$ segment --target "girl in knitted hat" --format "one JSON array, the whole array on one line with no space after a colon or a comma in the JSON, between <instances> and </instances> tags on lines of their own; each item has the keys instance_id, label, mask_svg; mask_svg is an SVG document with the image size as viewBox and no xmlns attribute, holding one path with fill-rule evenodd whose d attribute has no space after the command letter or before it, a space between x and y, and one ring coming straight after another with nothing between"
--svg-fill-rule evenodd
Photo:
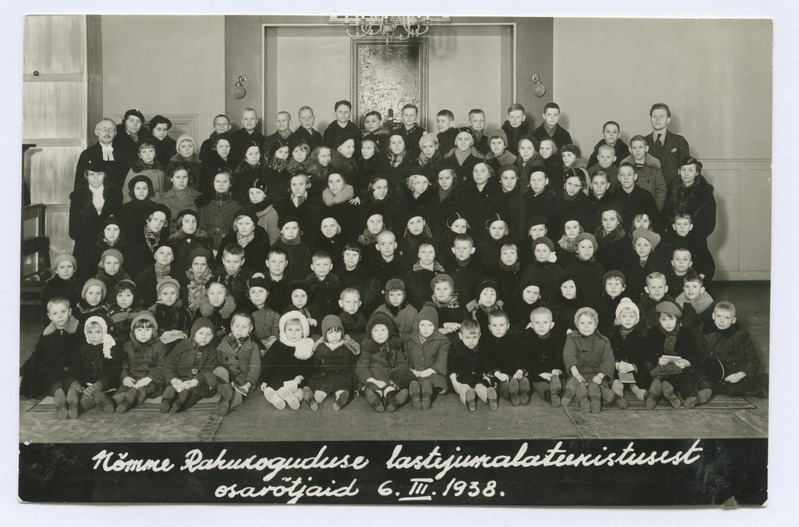
<instances>
[{"instance_id":1,"label":"girl in knitted hat","mask_svg":"<svg viewBox=\"0 0 799 527\"><path fill-rule=\"evenodd\" d=\"M646 329L640 321L640 312L638 306L628 298L623 298L616 310L615 325L608 335L614 355L616 369L611 386L611 390L622 399L625 387L629 387L633 394L641 401L645 401L647 397L647 392L652 381L649 372L655 365L651 362L652 355L645 350ZM623 404L619 399L620 407L626 406L626 400Z\"/></svg>"},{"instance_id":2,"label":"girl in knitted hat","mask_svg":"<svg viewBox=\"0 0 799 527\"><path fill-rule=\"evenodd\" d=\"M450 341L438 329L438 316L435 309L431 306L424 306L417 315L414 322L416 327L410 338L406 340L404 344L408 358L408 364L415 379L409 384L409 392L414 409L419 410L429 410L436 393L447 393L447 357L450 347Z\"/></svg>"},{"instance_id":3,"label":"girl in knitted hat","mask_svg":"<svg viewBox=\"0 0 799 527\"><path fill-rule=\"evenodd\" d=\"M106 413L114 413L114 406L107 393L116 389L119 382L122 363L122 351L108 331L107 321L101 317L93 316L86 320L84 327L85 341L78 350L78 365L77 372L78 384L73 384L67 393L67 401L69 405L69 417L76 418L80 412L88 411L96 406L101 408Z\"/></svg>"},{"instance_id":4,"label":"girl in knitted hat","mask_svg":"<svg viewBox=\"0 0 799 527\"><path fill-rule=\"evenodd\" d=\"M176 270L175 278L185 285L185 272L191 268L193 251L197 249L211 250L213 242L207 232L199 228L199 213L191 209L184 209L177 214L177 231L171 234L167 240L173 251ZM210 264L212 259L208 258Z\"/></svg>"},{"instance_id":5,"label":"girl in knitted hat","mask_svg":"<svg viewBox=\"0 0 799 527\"><path fill-rule=\"evenodd\" d=\"M570 376L566 383L562 400L562 407L568 408L576 396L583 412L600 413L603 395L603 388L607 390L606 394L611 400L619 398L608 389L615 370L614 356L608 339L598 332L599 317L596 311L588 307L583 307L576 312L574 319L577 330L567 335L566 342L563 353L564 365Z\"/></svg>"},{"instance_id":6,"label":"girl in knitted hat","mask_svg":"<svg viewBox=\"0 0 799 527\"><path fill-rule=\"evenodd\" d=\"M341 319L334 315L328 315L323 319L321 328L324 341L317 346L314 352L314 359L313 372L308 385L313 394L314 401L318 405L311 405L311 410L316 410L321 403L331 394L335 395L334 410L338 411L349 403L354 380L353 369L355 356L352 350L345 345L344 336L344 327Z\"/></svg>"},{"instance_id":7,"label":"girl in knitted hat","mask_svg":"<svg viewBox=\"0 0 799 527\"><path fill-rule=\"evenodd\" d=\"M214 382L213 371L217 366L217 355L214 345L216 340L214 324L208 318L202 317L193 322L190 338L183 340L169 353L164 361L164 372L166 383L160 408L161 413L173 413L187 410L203 398L212 396L216 391L208 382Z\"/></svg>"},{"instance_id":8,"label":"girl in knitted hat","mask_svg":"<svg viewBox=\"0 0 799 527\"><path fill-rule=\"evenodd\" d=\"M199 158L197 145L195 140L190 134L181 134L176 141L176 152L170 160L170 164L178 162L182 162L188 165L191 169L191 179L198 182L201 172L201 163ZM167 183L166 189L170 189L170 183ZM167 171L170 169L167 166Z\"/></svg>"},{"instance_id":9,"label":"girl in knitted hat","mask_svg":"<svg viewBox=\"0 0 799 527\"><path fill-rule=\"evenodd\" d=\"M361 350L355 370L360 385L363 389L363 394L372 408L379 413L395 411L407 402L409 397L408 388L413 376L409 369L407 358L402 341L398 335L395 324L389 316L384 313L376 312L367 322L367 335L361 344Z\"/></svg>"},{"instance_id":10,"label":"girl in knitted hat","mask_svg":"<svg viewBox=\"0 0 799 527\"><path fill-rule=\"evenodd\" d=\"M136 316L131 323L130 340L122 346L123 355L120 377L121 387L112 397L116 413L124 413L142 403L148 398L156 397L161 394L165 381L162 368L162 361L167 353L167 348L158 338L158 324L151 313L144 311Z\"/></svg>"},{"instance_id":11,"label":"girl in knitted hat","mask_svg":"<svg viewBox=\"0 0 799 527\"><path fill-rule=\"evenodd\" d=\"M179 284L175 279L167 277L159 282L157 286L157 294L158 300L149 309L158 323L158 334L161 341L171 350L178 341L186 338L191 326L191 315L179 297Z\"/></svg>"},{"instance_id":12,"label":"girl in knitted hat","mask_svg":"<svg viewBox=\"0 0 799 527\"><path fill-rule=\"evenodd\" d=\"M91 278L85 282L81 291L81 299L78 303L72 310L72 315L79 321L80 325L79 331L82 331L83 323L91 316L96 315L108 319L108 311L104 300L107 295L105 284L96 278Z\"/></svg>"},{"instance_id":13,"label":"girl in knitted hat","mask_svg":"<svg viewBox=\"0 0 799 527\"><path fill-rule=\"evenodd\" d=\"M116 286L121 280L129 280L130 278L124 270L122 266L124 261L122 254L117 249L107 249L102 253L100 261L98 265L98 271L95 277L106 285L106 296L103 303L110 304L113 300L113 293Z\"/></svg>"},{"instance_id":14,"label":"girl in knitted hat","mask_svg":"<svg viewBox=\"0 0 799 527\"><path fill-rule=\"evenodd\" d=\"M300 311L289 311L279 319L279 338L264 354L261 366L260 388L268 402L278 409L284 409L287 405L294 410L299 409L302 401L306 402L312 410L318 410L318 404L311 389L307 385L313 372L313 352L314 341L309 337L310 329L307 318Z\"/></svg>"}]
</instances>

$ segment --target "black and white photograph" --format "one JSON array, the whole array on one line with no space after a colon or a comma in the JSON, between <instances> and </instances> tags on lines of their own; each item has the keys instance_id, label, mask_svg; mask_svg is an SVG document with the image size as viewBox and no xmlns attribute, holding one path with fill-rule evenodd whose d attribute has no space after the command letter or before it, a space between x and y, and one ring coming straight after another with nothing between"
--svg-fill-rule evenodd
<instances>
[{"instance_id":1,"label":"black and white photograph","mask_svg":"<svg viewBox=\"0 0 799 527\"><path fill-rule=\"evenodd\" d=\"M305 14L277 11L149 14L84 9L20 14L18 81L21 149L7 149L19 194L4 207L20 222L20 254L9 256L8 273L19 267L19 370L16 394L17 489L23 510L46 504L212 504L381 505L395 512L456 504L482 514L511 507L637 507L746 508L752 519L770 507L770 389L792 377L772 364L771 344L790 331L790 319L773 324L772 293L787 301L782 282L772 290L777 198L772 182L777 135L776 85L776 14L710 12L685 16L627 11L553 14L552 9L500 15L488 11L403 14L362 6ZM780 257L787 286L789 258Z\"/></svg>"}]
</instances>

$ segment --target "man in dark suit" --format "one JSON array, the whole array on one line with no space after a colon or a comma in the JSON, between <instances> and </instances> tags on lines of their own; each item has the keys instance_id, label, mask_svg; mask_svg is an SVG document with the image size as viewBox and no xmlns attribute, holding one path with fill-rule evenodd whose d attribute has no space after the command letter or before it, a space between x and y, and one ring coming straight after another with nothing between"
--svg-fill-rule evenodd
<instances>
[{"instance_id":1,"label":"man in dark suit","mask_svg":"<svg viewBox=\"0 0 799 527\"><path fill-rule=\"evenodd\" d=\"M91 160L104 162L106 176L105 185L121 189L122 185L128 169L125 165L124 156L114 150L113 144L117 131L116 123L112 120L104 118L96 124L94 132L98 139L98 142L90 146L80 154L76 168L74 184L74 190L88 187L84 172L88 167Z\"/></svg>"},{"instance_id":2,"label":"man in dark suit","mask_svg":"<svg viewBox=\"0 0 799 527\"><path fill-rule=\"evenodd\" d=\"M664 103L655 103L650 110L650 118L653 131L646 138L649 154L657 158L661 163L661 168L667 187L671 187L674 181L679 181L679 165L680 159L690 155L688 142L683 136L672 133L667 128L671 119L671 113L669 107Z\"/></svg>"}]
</instances>

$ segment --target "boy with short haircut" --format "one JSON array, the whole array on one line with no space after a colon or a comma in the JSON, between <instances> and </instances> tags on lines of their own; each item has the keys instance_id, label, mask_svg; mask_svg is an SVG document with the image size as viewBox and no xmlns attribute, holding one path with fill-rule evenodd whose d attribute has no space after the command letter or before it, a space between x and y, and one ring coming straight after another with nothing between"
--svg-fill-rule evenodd
<instances>
[{"instance_id":1,"label":"boy with short haircut","mask_svg":"<svg viewBox=\"0 0 799 527\"><path fill-rule=\"evenodd\" d=\"M509 332L510 326L508 315L500 309L489 316L489 333L482 337L483 342L482 350L486 355L487 374L493 379L498 393L504 399L510 401L511 405L529 404L530 396L530 382L524 375L524 370L521 364L519 339L514 336Z\"/></svg>"},{"instance_id":2,"label":"boy with short haircut","mask_svg":"<svg viewBox=\"0 0 799 527\"><path fill-rule=\"evenodd\" d=\"M601 170L607 174L609 185L608 192L612 194L616 192L620 185L618 179L618 167L616 164L617 159L613 147L606 145L602 145L598 148L597 157L597 163L588 169L589 176L593 179L594 174Z\"/></svg>"},{"instance_id":3,"label":"boy with short haircut","mask_svg":"<svg viewBox=\"0 0 799 527\"><path fill-rule=\"evenodd\" d=\"M382 153L386 154L390 135L390 130L384 125L382 113L373 110L367 113L363 119L364 128L363 135L363 140L370 140L374 142L378 150L377 154Z\"/></svg>"},{"instance_id":4,"label":"boy with short haircut","mask_svg":"<svg viewBox=\"0 0 799 527\"><path fill-rule=\"evenodd\" d=\"M200 161L205 162L211 161L216 150L217 137L222 134L227 134L224 136L228 138L227 133L231 127L231 123L229 117L224 114L219 114L214 117L213 124L213 130L208 139L204 140L200 148L199 157ZM172 152L176 149L173 145ZM170 158L172 154L170 151Z\"/></svg>"},{"instance_id":5,"label":"boy with short haircut","mask_svg":"<svg viewBox=\"0 0 799 527\"><path fill-rule=\"evenodd\" d=\"M290 301L291 292L290 287L291 280L285 276L285 271L288 264L288 257L285 251L278 247L272 247L267 255L265 263L266 267L265 279L269 293L268 300L268 306L277 313L282 313L285 307Z\"/></svg>"},{"instance_id":6,"label":"boy with short haircut","mask_svg":"<svg viewBox=\"0 0 799 527\"><path fill-rule=\"evenodd\" d=\"M653 272L646 276L645 292L641 295L639 304L640 316L643 327L647 330L657 325L657 314L655 310L658 303L665 301L674 302L674 298L668 293L669 289L666 277L663 273L657 272Z\"/></svg>"},{"instance_id":7,"label":"boy with short haircut","mask_svg":"<svg viewBox=\"0 0 799 527\"><path fill-rule=\"evenodd\" d=\"M624 160L630 153L627 145L624 141L620 139L620 125L615 121L607 121L602 128L603 137L594 147L592 154L589 159L588 163L588 167L595 165L597 161L598 150L600 146L607 145L614 148L615 154L617 160Z\"/></svg>"},{"instance_id":8,"label":"boy with short haircut","mask_svg":"<svg viewBox=\"0 0 799 527\"><path fill-rule=\"evenodd\" d=\"M230 155L236 165L242 160L249 146L255 143L259 146L261 152L265 152L264 145L266 137L260 132L256 128L258 121L257 111L252 108L247 108L242 111L241 118L241 128L230 135L231 149Z\"/></svg>"},{"instance_id":9,"label":"boy with short haircut","mask_svg":"<svg viewBox=\"0 0 799 527\"><path fill-rule=\"evenodd\" d=\"M702 278L695 272L691 270L685 276L683 280L683 288L681 293L676 297L675 302L681 309L683 313L682 326L691 329L701 326L712 318L714 311L715 300L706 292Z\"/></svg>"},{"instance_id":10,"label":"boy with short haircut","mask_svg":"<svg viewBox=\"0 0 799 527\"><path fill-rule=\"evenodd\" d=\"M323 144L323 135L314 128L315 118L313 109L309 106L302 106L298 111L298 117L301 125L292 133L295 137L305 142L311 151Z\"/></svg>"},{"instance_id":11,"label":"boy with short haircut","mask_svg":"<svg viewBox=\"0 0 799 527\"><path fill-rule=\"evenodd\" d=\"M379 256L374 263L371 269L367 268L367 274L370 278L370 289L372 289L373 298L378 298L384 284L392 278L396 278L405 279L407 272L404 261L397 252L397 244L395 235L391 231L385 230L376 236L376 247L379 253Z\"/></svg>"},{"instance_id":12,"label":"boy with short haircut","mask_svg":"<svg viewBox=\"0 0 799 527\"><path fill-rule=\"evenodd\" d=\"M244 248L237 243L227 244L222 253L222 265L217 268L215 274L218 278L218 281L226 286L228 292L233 298L237 306L245 306L249 305L247 296L248 292L247 282L253 274L252 270L245 265L245 255Z\"/></svg>"},{"instance_id":13,"label":"boy with short haircut","mask_svg":"<svg viewBox=\"0 0 799 527\"><path fill-rule=\"evenodd\" d=\"M154 115L149 122L149 126L156 152L156 158L163 168L168 166L170 158L176 151L176 141L169 136L168 133L172 126L171 120L161 115Z\"/></svg>"},{"instance_id":14,"label":"boy with short haircut","mask_svg":"<svg viewBox=\"0 0 799 527\"><path fill-rule=\"evenodd\" d=\"M329 254L322 251L317 251L312 257L310 268L312 272L306 276L306 281L309 286L310 292L320 309L322 317L331 314L337 314L339 308L338 303L341 291L340 282L337 275L332 272L332 260Z\"/></svg>"},{"instance_id":15,"label":"boy with short haircut","mask_svg":"<svg viewBox=\"0 0 799 527\"><path fill-rule=\"evenodd\" d=\"M675 215L674 222L664 235L664 240L666 247L671 248L685 247L690 250L692 257L692 267L703 279L706 286L709 286L715 274L716 266L714 258L708 247L707 239L694 233L692 219L689 213L682 212Z\"/></svg>"},{"instance_id":16,"label":"boy with short haircut","mask_svg":"<svg viewBox=\"0 0 799 527\"><path fill-rule=\"evenodd\" d=\"M472 237L467 234L462 234L455 237L451 250L455 258L455 265L451 271L451 275L455 285L455 290L459 298L466 300L475 298L476 291L484 272L482 265L479 258L473 258L475 250L474 243Z\"/></svg>"},{"instance_id":17,"label":"boy with short haircut","mask_svg":"<svg viewBox=\"0 0 799 527\"><path fill-rule=\"evenodd\" d=\"M514 156L518 156L518 144L520 139L524 136L532 134L530 125L526 120L526 110L524 106L518 103L513 103L508 107L507 114L507 118L504 122L501 128L505 133L507 138L508 149Z\"/></svg>"},{"instance_id":18,"label":"boy with short haircut","mask_svg":"<svg viewBox=\"0 0 799 527\"><path fill-rule=\"evenodd\" d=\"M591 187L589 191L589 208L583 228L585 232L595 232L601 224L601 217L604 212L615 208L615 201L609 190L610 184L610 179L608 174L605 170L599 169L591 175Z\"/></svg>"},{"instance_id":19,"label":"boy with short haircut","mask_svg":"<svg viewBox=\"0 0 799 527\"><path fill-rule=\"evenodd\" d=\"M485 112L481 109L470 109L468 116L469 128L474 140L474 147L481 155L485 156L490 150L488 139L484 132L486 123L486 117Z\"/></svg>"},{"instance_id":20,"label":"boy with short haircut","mask_svg":"<svg viewBox=\"0 0 799 527\"><path fill-rule=\"evenodd\" d=\"M563 354L564 365L570 376L566 384L562 401L563 407L568 408L576 396L583 412L600 413L602 398L609 402L615 402L619 398L608 388L615 369L614 355L608 339L597 332L599 318L596 311L587 307L578 310L574 319L577 330L567 336Z\"/></svg>"},{"instance_id":21,"label":"boy with short haircut","mask_svg":"<svg viewBox=\"0 0 799 527\"><path fill-rule=\"evenodd\" d=\"M276 131L265 138L262 152L270 152L274 144L279 141L283 144L287 144L293 133L290 127L291 121L291 114L286 111L279 111L276 116L275 121Z\"/></svg>"},{"instance_id":22,"label":"boy with short haircut","mask_svg":"<svg viewBox=\"0 0 799 527\"><path fill-rule=\"evenodd\" d=\"M401 123L395 128L394 132L400 134L404 139L407 151L410 156L415 158L420 153L419 142L425 132L424 128L417 124L418 112L418 107L412 104L405 104L401 111Z\"/></svg>"},{"instance_id":23,"label":"boy with short haircut","mask_svg":"<svg viewBox=\"0 0 799 527\"><path fill-rule=\"evenodd\" d=\"M374 313L382 312L390 317L394 322L399 332L400 337L404 339L409 338L414 329L413 322L418 312L415 306L411 305L407 299L405 282L397 278L392 278L385 284L385 302L375 309ZM427 287L429 292L429 281Z\"/></svg>"},{"instance_id":24,"label":"boy with short haircut","mask_svg":"<svg viewBox=\"0 0 799 527\"><path fill-rule=\"evenodd\" d=\"M257 385L261 374L261 363L262 351L260 341L251 337L253 326L252 317L247 311L237 310L231 317L231 333L219 343L216 349L218 366L213 370L213 376L209 378L209 384L217 389L220 395L217 411L219 415L223 416L236 409L252 392Z\"/></svg>"},{"instance_id":25,"label":"boy with short haircut","mask_svg":"<svg viewBox=\"0 0 799 527\"><path fill-rule=\"evenodd\" d=\"M648 153L648 148L646 140L642 135L634 135L630 141L630 154L625 157L619 157L617 152L617 159L621 159L621 163L634 163L638 176L637 184L642 188L650 192L654 197L658 210L662 210L665 203L667 187L661 169L660 161L656 158Z\"/></svg>"},{"instance_id":26,"label":"boy with short haircut","mask_svg":"<svg viewBox=\"0 0 799 527\"><path fill-rule=\"evenodd\" d=\"M442 109L437 114L436 118L437 134L439 146L442 155L447 153L455 147L455 138L460 130L454 127L454 116L453 112L447 109Z\"/></svg>"},{"instance_id":27,"label":"boy with short haircut","mask_svg":"<svg viewBox=\"0 0 799 527\"><path fill-rule=\"evenodd\" d=\"M543 401L548 402L554 407L559 407L561 403L562 381L562 376L565 369L563 363L563 351L566 339L565 332L553 332L554 324L552 311L545 307L539 307L531 311L528 324L521 334L524 350L520 359L522 367L528 376L533 391L539 395Z\"/></svg>"},{"instance_id":28,"label":"boy with short haircut","mask_svg":"<svg viewBox=\"0 0 799 527\"><path fill-rule=\"evenodd\" d=\"M341 310L338 317L343 325L343 340L347 347L353 350L352 352L357 355L360 351L360 342L366 337L366 327L367 321L361 310L362 303L360 294L358 290L353 288L342 289L338 302L338 305ZM321 334L325 335L324 330Z\"/></svg>"},{"instance_id":29,"label":"boy with short haircut","mask_svg":"<svg viewBox=\"0 0 799 527\"><path fill-rule=\"evenodd\" d=\"M689 271L693 270L692 265L692 252L687 248L683 246L672 249L672 256L670 269L666 275L668 290L678 294L683 291L683 282L685 277Z\"/></svg>"},{"instance_id":30,"label":"boy with short haircut","mask_svg":"<svg viewBox=\"0 0 799 527\"><path fill-rule=\"evenodd\" d=\"M448 361L449 378L454 390L459 396L462 403L471 411L477 411L477 397L494 411L498 406L496 389L492 388L484 376L487 369L485 358L479 347L481 332L479 324L473 320L466 320L461 324L458 334L459 340L455 345L451 346Z\"/></svg>"},{"instance_id":31,"label":"boy with short haircut","mask_svg":"<svg viewBox=\"0 0 799 527\"><path fill-rule=\"evenodd\" d=\"M768 397L768 380L766 374L758 375L760 365L753 342L749 333L738 324L735 305L727 301L720 301L714 306L712 320L705 321L701 328L701 350L703 358L701 368L698 396L699 403L707 402L712 394L741 395L752 395L758 397Z\"/></svg>"},{"instance_id":32,"label":"boy with short haircut","mask_svg":"<svg viewBox=\"0 0 799 527\"><path fill-rule=\"evenodd\" d=\"M362 293L362 302L366 311L368 312L373 310L374 303L378 300L364 296L367 289L368 280L365 267L361 262L363 247L357 243L347 243L342 252L342 259L343 267L335 272L340 278L340 284L342 288L355 288Z\"/></svg>"},{"instance_id":33,"label":"boy with short haircut","mask_svg":"<svg viewBox=\"0 0 799 527\"><path fill-rule=\"evenodd\" d=\"M645 213L652 220L652 231L658 231L660 226L658 209L652 194L637 185L638 175L635 166L630 163L622 163L617 170L617 176L619 187L614 196L619 214L621 214L625 231L630 232L633 228L633 221L636 214Z\"/></svg>"},{"instance_id":34,"label":"boy with short haircut","mask_svg":"<svg viewBox=\"0 0 799 527\"><path fill-rule=\"evenodd\" d=\"M255 309L252 313L253 323L253 332L256 338L260 339L266 350L278 338L279 330L278 324L280 316L276 311L267 306L267 301L269 297L269 285L266 278L256 275L248 281L248 298Z\"/></svg>"},{"instance_id":35,"label":"boy with short haircut","mask_svg":"<svg viewBox=\"0 0 799 527\"><path fill-rule=\"evenodd\" d=\"M361 133L359 128L350 119L351 115L352 105L348 100L340 100L335 102L334 108L336 119L328 126L323 135L323 141L325 145L334 149L336 144L341 144L338 138L339 136L352 138L355 143L355 152L360 151L361 143Z\"/></svg>"},{"instance_id":36,"label":"boy with short haircut","mask_svg":"<svg viewBox=\"0 0 799 527\"><path fill-rule=\"evenodd\" d=\"M73 383L77 383L79 348L81 344L81 336L78 332L79 321L72 317L69 300L63 296L55 296L47 302L47 315L50 322L43 332L36 345L32 355L20 370L21 377L20 394L24 397L33 398L45 393L53 396L58 418L66 419L73 405L68 405L67 394ZM77 416L77 405L72 413ZM71 402L77 404L77 399Z\"/></svg>"},{"instance_id":37,"label":"boy with short haircut","mask_svg":"<svg viewBox=\"0 0 799 527\"><path fill-rule=\"evenodd\" d=\"M560 108L558 104L551 102L544 105L544 111L542 115L543 121L541 125L532 132L533 137L540 141L546 138L551 138L560 150L565 144L574 144L568 131L563 128L559 125L560 113Z\"/></svg>"}]
</instances>

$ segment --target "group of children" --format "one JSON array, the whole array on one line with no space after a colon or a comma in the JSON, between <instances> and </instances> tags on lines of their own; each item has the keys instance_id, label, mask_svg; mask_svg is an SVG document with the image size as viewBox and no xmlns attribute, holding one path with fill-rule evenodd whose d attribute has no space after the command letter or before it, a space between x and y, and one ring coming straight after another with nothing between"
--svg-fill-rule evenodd
<instances>
[{"instance_id":1,"label":"group of children","mask_svg":"<svg viewBox=\"0 0 799 527\"><path fill-rule=\"evenodd\" d=\"M313 109L299 109L300 127L292 131L288 112L278 114L275 133L267 137L256 131L257 113L245 109L240 130L231 134L229 118L217 115L211 136L197 151L194 139L182 135L174 145L181 159L170 159L164 172L156 156L170 124L155 118L161 138L119 127L128 141L138 141L139 163L128 172L129 201L115 211L95 202L103 181L119 168L106 159L88 159L82 175L91 204L82 228L99 224L93 243L53 259L53 275L42 292L42 307L48 323L32 355L22 368L21 393L28 397L52 395L59 418L75 418L94 407L121 414L150 398L161 396L161 412L179 412L218 392L218 412L223 416L256 394L278 409L317 408L329 396L338 411L360 394L377 412L392 412L409 403L414 409L429 409L438 395L453 391L471 412L482 402L494 411L502 399L517 407L536 397L557 408L577 401L584 412L599 412L604 403L626 408L625 386L651 410L662 396L671 406L693 408L719 393L766 396L767 384L748 333L737 324L734 304L715 300L708 290L716 267L705 240L715 227L715 202L696 158L681 159L678 174L664 175L642 136L633 136L627 149L616 122L608 122L589 162L559 123L560 107L548 103L540 127L531 131L523 105L512 104L503 128L486 135L484 111L469 111L469 127L455 129L452 111L437 113L438 134L427 133L417 124L418 109L407 104L398 127L388 130L378 112L366 113L363 131L350 121L350 102L335 103L336 119L322 135L314 129Z\"/></svg>"}]
</instances>

